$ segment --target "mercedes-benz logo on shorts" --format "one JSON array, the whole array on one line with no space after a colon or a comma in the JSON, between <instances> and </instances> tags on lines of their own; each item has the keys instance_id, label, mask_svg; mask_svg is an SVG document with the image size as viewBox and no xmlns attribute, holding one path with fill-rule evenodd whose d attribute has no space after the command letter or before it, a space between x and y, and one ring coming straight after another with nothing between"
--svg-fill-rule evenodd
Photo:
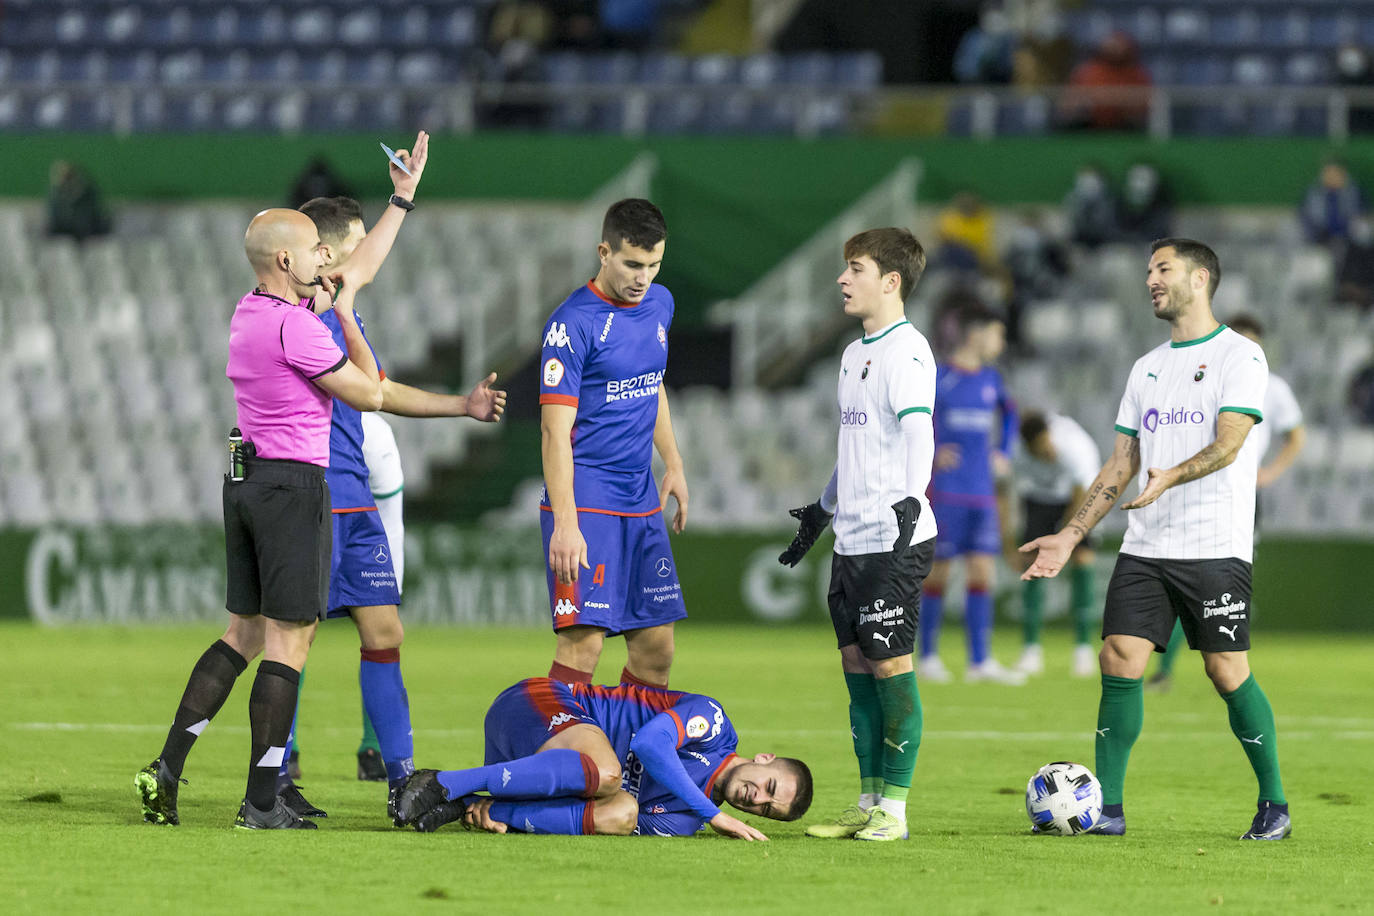
<instances>
[{"instance_id":1,"label":"mercedes-benz logo on shorts","mask_svg":"<svg viewBox=\"0 0 1374 916\"><path fill-rule=\"evenodd\" d=\"M656 561L655 569L659 577L665 577L669 576L672 570L672 566L669 560L665 557L661 557Z\"/></svg>"},{"instance_id":2,"label":"mercedes-benz logo on shorts","mask_svg":"<svg viewBox=\"0 0 1374 916\"><path fill-rule=\"evenodd\" d=\"M386 546L379 544L374 550L373 555L374 559L378 564L385 563L389 557Z\"/></svg>"}]
</instances>

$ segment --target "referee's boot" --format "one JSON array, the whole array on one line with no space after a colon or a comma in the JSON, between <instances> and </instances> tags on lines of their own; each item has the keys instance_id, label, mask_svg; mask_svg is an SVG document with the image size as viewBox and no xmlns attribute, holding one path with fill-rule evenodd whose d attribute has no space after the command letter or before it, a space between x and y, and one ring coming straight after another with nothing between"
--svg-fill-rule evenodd
<instances>
[{"instance_id":1,"label":"referee's boot","mask_svg":"<svg viewBox=\"0 0 1374 916\"><path fill-rule=\"evenodd\" d=\"M1269 801L1259 801L1257 813L1249 830L1239 838L1243 840L1282 840L1288 838L1292 831L1287 804L1279 805Z\"/></svg>"},{"instance_id":2,"label":"referee's boot","mask_svg":"<svg viewBox=\"0 0 1374 916\"><path fill-rule=\"evenodd\" d=\"M317 824L312 821L304 820L289 808L281 796L276 796L273 807L267 811L262 811L256 808L245 798L242 803L235 820L234 827L242 829L317 829Z\"/></svg>"},{"instance_id":3,"label":"referee's boot","mask_svg":"<svg viewBox=\"0 0 1374 916\"><path fill-rule=\"evenodd\" d=\"M321 818L328 817L327 812L311 803L304 797L299 788L291 778L279 781L277 789L278 795L291 810L299 817Z\"/></svg>"},{"instance_id":4,"label":"referee's boot","mask_svg":"<svg viewBox=\"0 0 1374 916\"><path fill-rule=\"evenodd\" d=\"M179 784L187 781L172 775L164 761L159 757L136 774L134 783L141 796L143 817L145 821L156 824L179 825L177 802Z\"/></svg>"}]
</instances>

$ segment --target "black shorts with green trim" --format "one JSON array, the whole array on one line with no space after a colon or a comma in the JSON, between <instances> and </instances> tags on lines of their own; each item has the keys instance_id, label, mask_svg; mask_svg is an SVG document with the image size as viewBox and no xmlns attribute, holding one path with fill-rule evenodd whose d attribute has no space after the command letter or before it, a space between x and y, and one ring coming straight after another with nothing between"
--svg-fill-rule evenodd
<instances>
[{"instance_id":1,"label":"black shorts with green trim","mask_svg":"<svg viewBox=\"0 0 1374 916\"><path fill-rule=\"evenodd\" d=\"M1250 646L1251 564L1238 558L1187 560L1146 558L1120 553L1107 592L1101 635L1128 635L1149 639L1160 653L1166 648L1176 619L1180 621L1190 648L1206 652L1246 651Z\"/></svg>"}]
</instances>

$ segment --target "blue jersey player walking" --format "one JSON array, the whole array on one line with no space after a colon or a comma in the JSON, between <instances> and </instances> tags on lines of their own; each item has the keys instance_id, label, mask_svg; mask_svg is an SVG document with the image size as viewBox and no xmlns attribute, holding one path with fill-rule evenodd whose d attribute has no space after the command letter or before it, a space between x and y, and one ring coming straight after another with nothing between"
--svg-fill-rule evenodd
<instances>
[{"instance_id":1,"label":"blue jersey player walking","mask_svg":"<svg viewBox=\"0 0 1374 916\"><path fill-rule=\"evenodd\" d=\"M667 685L674 650L673 623L687 616L662 513L670 496L678 502L673 531L682 532L687 519L688 491L663 384L674 305L670 292L652 281L661 267L667 229L661 211L647 200L627 198L608 208L598 249L601 266L595 278L563 301L547 323L542 351L540 397L545 496L540 509L556 650L550 676L563 681L590 683L606 636L625 635L628 659L621 681L652 686ZM665 462L665 475L656 489L651 470L654 448Z\"/></svg>"},{"instance_id":2,"label":"blue jersey player walking","mask_svg":"<svg viewBox=\"0 0 1374 916\"><path fill-rule=\"evenodd\" d=\"M723 835L750 840L767 840L763 833L720 809L726 803L741 811L778 820L795 820L807 811L812 797L812 774L802 761L762 753L748 759L737 754L738 735L720 703L708 696L625 684L609 688L533 677L505 689L492 704L485 719L485 766L459 770L420 770L403 785L397 801L398 819L425 833L462 817L466 824L490 830L567 835L614 834L672 837L692 835L707 824Z\"/></svg>"},{"instance_id":3,"label":"blue jersey player walking","mask_svg":"<svg viewBox=\"0 0 1374 916\"><path fill-rule=\"evenodd\" d=\"M1003 667L990 655L995 561L1003 545L997 500L997 479L1010 472L1009 452L1016 433L1016 411L997 369L991 365L1003 351L1005 328L999 316L979 303L968 303L958 313L960 341L948 359L937 369L934 427L936 448L930 500L940 530L932 570L925 582L919 630L920 654L918 673L925 680L944 683L951 677L937 653L944 592L952 559L966 558L967 588L965 611L969 661L965 680L1022 684L1026 675Z\"/></svg>"}]
</instances>

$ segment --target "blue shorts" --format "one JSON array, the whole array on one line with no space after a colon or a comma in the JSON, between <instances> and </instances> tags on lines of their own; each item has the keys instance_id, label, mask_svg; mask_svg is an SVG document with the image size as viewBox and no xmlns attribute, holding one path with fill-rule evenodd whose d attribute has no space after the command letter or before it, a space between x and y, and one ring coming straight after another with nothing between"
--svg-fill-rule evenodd
<instances>
[{"instance_id":1,"label":"blue shorts","mask_svg":"<svg viewBox=\"0 0 1374 916\"><path fill-rule=\"evenodd\" d=\"M580 569L577 581L568 585L558 584L551 568L546 571L554 631L576 625L600 627L610 635L671 623L687 616L662 513L639 517L614 515L588 511L578 511L579 528L587 544L589 569ZM553 529L553 513L541 510L542 541L546 563Z\"/></svg>"},{"instance_id":2,"label":"blue shorts","mask_svg":"<svg viewBox=\"0 0 1374 916\"><path fill-rule=\"evenodd\" d=\"M328 606L328 617L347 616L349 607L400 605L400 596L392 563L387 536L378 513L374 511L341 512L333 514L334 531Z\"/></svg>"},{"instance_id":3,"label":"blue shorts","mask_svg":"<svg viewBox=\"0 0 1374 916\"><path fill-rule=\"evenodd\" d=\"M953 505L948 502L932 499L931 503L936 519L938 531L935 548L935 559L943 561L967 554L1001 554L1002 546L998 513L995 505L989 506L975 506Z\"/></svg>"},{"instance_id":4,"label":"blue shorts","mask_svg":"<svg viewBox=\"0 0 1374 916\"><path fill-rule=\"evenodd\" d=\"M513 760L534 754L554 735L576 724L597 724L564 683L546 677L527 679L508 688L499 695L489 709L484 722L485 765Z\"/></svg>"}]
</instances>

